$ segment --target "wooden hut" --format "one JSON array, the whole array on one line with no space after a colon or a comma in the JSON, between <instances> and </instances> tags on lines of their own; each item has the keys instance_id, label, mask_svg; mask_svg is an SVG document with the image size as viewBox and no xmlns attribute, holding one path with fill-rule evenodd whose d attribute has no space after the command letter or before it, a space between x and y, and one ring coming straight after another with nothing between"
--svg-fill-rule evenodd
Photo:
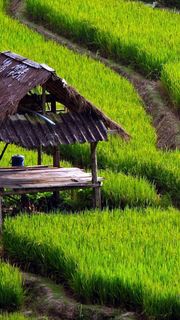
<instances>
[{"instance_id":1,"label":"wooden hut","mask_svg":"<svg viewBox=\"0 0 180 320\"><path fill-rule=\"evenodd\" d=\"M57 76L54 70L45 64L39 64L14 53L8 51L0 53L0 141L6 142L6 146L12 143L30 149L37 149L38 153L38 165L41 165L42 148L53 147L53 163L55 168L40 167L8 168L0 168L0 197L12 194L19 194L49 190L54 191L58 191L65 188L77 188L90 187L94 189L94 205L100 207L100 183L101 179L97 177L97 166L96 149L98 141L106 141L109 130L110 131L117 134L124 139L128 139L129 136L121 126L109 118L89 101L82 96L73 88L67 84L65 80ZM60 158L59 149L61 144L85 143L86 142L90 143L91 149L91 160L92 174L85 173L83 170L76 168L60 168ZM35 88L39 88L35 94L34 90Z\"/></svg>"}]
</instances>

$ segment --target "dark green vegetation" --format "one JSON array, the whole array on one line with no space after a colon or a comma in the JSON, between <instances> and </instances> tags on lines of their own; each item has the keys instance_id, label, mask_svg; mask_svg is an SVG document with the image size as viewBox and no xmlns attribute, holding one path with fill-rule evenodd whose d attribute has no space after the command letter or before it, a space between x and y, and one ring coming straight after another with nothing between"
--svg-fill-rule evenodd
<instances>
[{"instance_id":1,"label":"dark green vegetation","mask_svg":"<svg viewBox=\"0 0 180 320\"><path fill-rule=\"evenodd\" d=\"M117 305L121 305L133 309L143 310L147 315L165 319L178 319L180 309L178 284L179 280L179 250L178 246L179 232L179 212L172 209L165 211L148 209L143 211L129 210L121 211L87 212L76 215L63 215L59 214L28 216L24 215L16 218L6 220L4 230L4 247L10 257L31 266L43 274L53 274L58 281L65 281L81 300L88 302Z\"/></svg>"},{"instance_id":2,"label":"dark green vegetation","mask_svg":"<svg viewBox=\"0 0 180 320\"><path fill-rule=\"evenodd\" d=\"M180 9L180 4L179 0L158 0L155 2L157 2L159 6L160 4L160 8L163 8L164 6L166 7L173 8L171 9L175 8ZM143 0L142 2L148 3L152 3L156 1L152 0ZM137 0L128 0L131 1L139 1Z\"/></svg>"},{"instance_id":3,"label":"dark green vegetation","mask_svg":"<svg viewBox=\"0 0 180 320\"><path fill-rule=\"evenodd\" d=\"M13 267L8 264L3 263L5 262L0 261L0 309L6 309L10 310L19 307L23 301L23 297L22 280L20 273L17 269Z\"/></svg>"},{"instance_id":4,"label":"dark green vegetation","mask_svg":"<svg viewBox=\"0 0 180 320\"><path fill-rule=\"evenodd\" d=\"M178 0L158 0L158 2L162 5L172 8L176 8L180 9L180 1Z\"/></svg>"}]
</instances>

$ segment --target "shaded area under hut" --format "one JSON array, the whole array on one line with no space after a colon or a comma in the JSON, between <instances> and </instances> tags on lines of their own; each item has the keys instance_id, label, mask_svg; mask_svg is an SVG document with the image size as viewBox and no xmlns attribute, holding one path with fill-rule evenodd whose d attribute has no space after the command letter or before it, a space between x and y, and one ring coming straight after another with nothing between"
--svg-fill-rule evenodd
<instances>
[{"instance_id":1,"label":"shaded area under hut","mask_svg":"<svg viewBox=\"0 0 180 320\"><path fill-rule=\"evenodd\" d=\"M124 139L129 140L129 135L120 125L113 121L89 101L82 96L72 87L67 84L65 80L57 76L54 70L45 64L40 64L8 51L0 53L0 140L6 143L5 147L0 156L1 159L8 145L12 143L30 149L37 149L37 167L18 167L0 168L0 224L2 224L2 197L7 195L28 193L35 192L43 192L49 190L55 192L57 197L59 190L73 188L93 188L93 201L94 207L101 207L101 202L100 189L102 178L97 177L97 160L96 149L98 141L107 141L109 132L117 134ZM91 166L92 170L91 174L84 172L84 170L77 168L60 168L60 144L90 143L91 155ZM42 150L49 147L53 148L53 167L45 167L41 166L42 160Z\"/></svg>"}]
</instances>

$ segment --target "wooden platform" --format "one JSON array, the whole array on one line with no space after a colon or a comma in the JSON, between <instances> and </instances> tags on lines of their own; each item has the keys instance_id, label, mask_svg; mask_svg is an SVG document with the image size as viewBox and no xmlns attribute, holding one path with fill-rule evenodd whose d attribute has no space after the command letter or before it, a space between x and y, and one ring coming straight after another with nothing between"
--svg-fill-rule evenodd
<instances>
[{"instance_id":1,"label":"wooden platform","mask_svg":"<svg viewBox=\"0 0 180 320\"><path fill-rule=\"evenodd\" d=\"M50 167L38 166L36 167L26 167L0 168L0 196L18 194L33 193L47 191L51 191L67 189L76 188L94 188L98 187L103 179L99 177L96 184L92 183L92 177L91 173L87 173L83 170L78 168L62 168Z\"/></svg>"},{"instance_id":2,"label":"wooden platform","mask_svg":"<svg viewBox=\"0 0 180 320\"><path fill-rule=\"evenodd\" d=\"M98 177L95 184L93 182L93 178L91 173L87 173L83 170L78 168L63 168L43 166L38 166L34 167L22 167L0 168L0 233L2 230L3 217L2 214L2 198L5 196L18 194L17 195L32 193L43 192L47 191L54 192L66 189L81 188L93 188L95 192L95 195L99 194L98 195L94 202L94 206L101 207L100 196L100 190L101 182L103 178Z\"/></svg>"}]
</instances>

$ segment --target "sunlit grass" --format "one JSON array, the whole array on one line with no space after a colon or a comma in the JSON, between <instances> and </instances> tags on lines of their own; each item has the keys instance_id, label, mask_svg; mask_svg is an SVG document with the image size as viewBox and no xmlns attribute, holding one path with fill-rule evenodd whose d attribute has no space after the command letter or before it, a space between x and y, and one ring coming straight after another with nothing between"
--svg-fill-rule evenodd
<instances>
[{"instance_id":1,"label":"sunlit grass","mask_svg":"<svg viewBox=\"0 0 180 320\"><path fill-rule=\"evenodd\" d=\"M16 309L22 304L24 295L22 285L22 278L20 273L17 269L13 267L8 264L6 264L0 260L0 309L7 309L9 310Z\"/></svg>"},{"instance_id":2,"label":"sunlit grass","mask_svg":"<svg viewBox=\"0 0 180 320\"><path fill-rule=\"evenodd\" d=\"M8 313L10 314L6 313L2 313L4 314L0 314L0 320L27 320L27 319L23 314L19 313ZM28 318L29 320L29 317Z\"/></svg>"},{"instance_id":3,"label":"sunlit grass","mask_svg":"<svg viewBox=\"0 0 180 320\"><path fill-rule=\"evenodd\" d=\"M7 219L4 228L4 244L6 252L20 261L37 267L39 272L53 274L58 281L64 280L82 301L112 305L122 305L130 309L143 310L146 315L153 316L159 319L178 319L178 315L180 306L178 285L179 281L179 248L178 244L179 238L179 212L172 209L164 211L158 209L136 210L129 210L123 211L86 212L81 214L67 215L57 214L29 216L23 215L14 219Z\"/></svg>"},{"instance_id":4,"label":"sunlit grass","mask_svg":"<svg viewBox=\"0 0 180 320\"><path fill-rule=\"evenodd\" d=\"M165 66L163 73L163 81L166 85L173 100L178 103L180 99L180 76L177 70L180 66L175 62L179 61L180 51L180 19L179 14L162 10L155 10L140 3L132 1L120 0L114 0L108 1L108 5L105 1L93 0L72 0L68 1L50 0L26 0L26 7L27 13L36 20L45 24L55 31L70 37L74 39L98 50L99 53L107 55L116 59L132 65L144 72L149 76L158 77ZM171 68L165 65L171 61ZM174 73L176 79L174 82ZM169 69L169 75L167 75Z\"/></svg>"},{"instance_id":5,"label":"sunlit grass","mask_svg":"<svg viewBox=\"0 0 180 320\"><path fill-rule=\"evenodd\" d=\"M170 63L165 65L163 69L161 77L162 81L171 97L175 105L179 110L180 106L180 62L178 63Z\"/></svg>"},{"instance_id":6,"label":"sunlit grass","mask_svg":"<svg viewBox=\"0 0 180 320\"><path fill-rule=\"evenodd\" d=\"M11 50L39 62L43 62L53 67L61 77L65 78L69 83L78 89L81 93L95 104L109 116L116 121L122 124L132 137L130 142L126 143L117 137L113 138L107 143L99 143L98 152L98 163L99 167L105 170L107 168L114 172L121 172L133 176L146 179L162 193L168 193L175 201L179 201L178 191L180 187L180 179L179 152L161 152L156 150L156 136L155 131L151 123L151 118L147 115L139 98L133 87L129 82L113 72L100 63L96 62L85 56L81 56L70 51L63 47L58 45L51 41L45 41L44 38L8 17L1 10L0 17L0 50ZM89 146L85 145L75 145L71 147L65 146L61 148L61 156L81 166L89 167ZM26 165L30 165L32 161L30 152L26 157ZM7 153L7 157L1 165L9 160L10 156ZM44 164L49 163L50 159L45 157ZM36 164L36 154L33 161ZM15 149L13 153L17 153Z\"/></svg>"},{"instance_id":7,"label":"sunlit grass","mask_svg":"<svg viewBox=\"0 0 180 320\"><path fill-rule=\"evenodd\" d=\"M180 28L180 19L179 15L171 12L160 10L154 10L140 3L136 2L120 0L111 0L108 3L102 0L88 0L84 1L80 0L61 1L57 0L26 0L27 12L37 19L47 23L58 32L68 34L80 41L85 42L90 45L97 47L100 52L104 52L116 58L124 59L126 62L135 64L141 68L147 73L157 75L161 70L163 64L169 61L177 61L179 58L179 50L180 42L179 38Z\"/></svg>"}]
</instances>

